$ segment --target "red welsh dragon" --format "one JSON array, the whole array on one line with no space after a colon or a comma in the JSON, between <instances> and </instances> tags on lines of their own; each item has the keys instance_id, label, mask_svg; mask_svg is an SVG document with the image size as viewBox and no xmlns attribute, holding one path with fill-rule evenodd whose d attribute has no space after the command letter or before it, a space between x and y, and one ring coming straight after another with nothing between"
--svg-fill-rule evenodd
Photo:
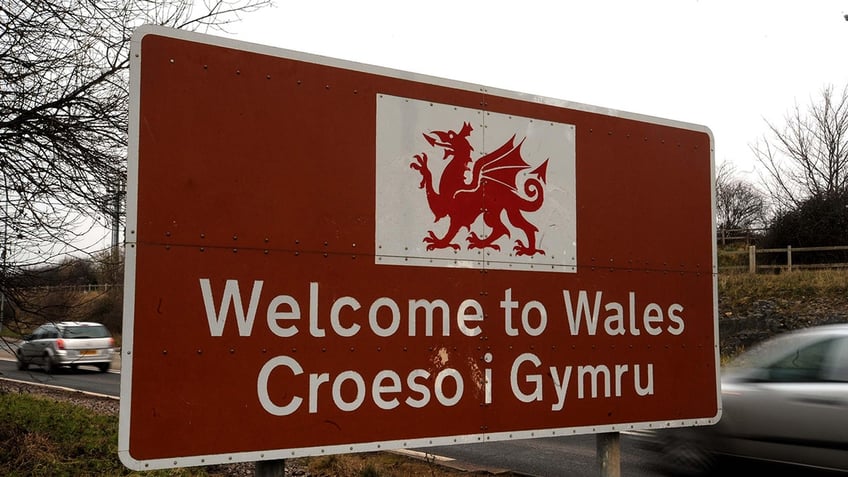
<instances>
[{"instance_id":1,"label":"red welsh dragon","mask_svg":"<svg viewBox=\"0 0 848 477\"><path fill-rule=\"evenodd\" d=\"M524 196L520 195L517 178L519 173L530 168L521 155L523 140L516 145L514 136L493 152L484 155L473 162L471 157L472 147L468 140L473 128L466 121L460 131L434 131L423 136L430 145L444 149L444 160L449 160L438 182L438 192L434 187L432 174L427 164L428 158L426 153L417 154L409 167L420 172L422 179L419 187L425 189L428 204L435 217L436 222L447 216L450 222L446 234L440 238L431 230L423 240L427 245L426 250L451 248L458 251L461 247L452 241L462 228L469 230L468 249L501 249L495 242L504 236L510 237L510 232L503 220L504 212L510 223L526 234L527 244L518 239L513 249L517 256L545 255L545 251L537 248L536 239L537 228L524 217L523 212L537 211L543 204L547 160L530 172L523 185ZM482 213L484 222L492 231L481 237L469 229ZM465 176L470 170L470 180Z\"/></svg>"}]
</instances>

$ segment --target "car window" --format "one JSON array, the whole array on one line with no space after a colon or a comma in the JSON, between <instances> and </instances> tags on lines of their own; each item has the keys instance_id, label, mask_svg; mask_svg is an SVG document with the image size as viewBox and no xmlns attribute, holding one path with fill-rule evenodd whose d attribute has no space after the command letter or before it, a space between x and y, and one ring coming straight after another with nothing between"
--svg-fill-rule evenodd
<instances>
[{"instance_id":1,"label":"car window","mask_svg":"<svg viewBox=\"0 0 848 477\"><path fill-rule=\"evenodd\" d=\"M108 330L103 326L82 325L78 326L68 326L64 328L62 337L72 339L105 338L110 336Z\"/></svg>"},{"instance_id":2,"label":"car window","mask_svg":"<svg viewBox=\"0 0 848 477\"><path fill-rule=\"evenodd\" d=\"M848 382L848 337L838 338L838 342L834 344L833 354L825 373L825 379L829 381L842 382Z\"/></svg>"},{"instance_id":3,"label":"car window","mask_svg":"<svg viewBox=\"0 0 848 477\"><path fill-rule=\"evenodd\" d=\"M805 347L816 342L815 337L809 335L789 334L785 334L760 343L751 349L737 356L728 366L728 368L733 368L757 370L762 370L768 368L774 363L786 356L787 350L793 350Z\"/></svg>"},{"instance_id":4,"label":"car window","mask_svg":"<svg viewBox=\"0 0 848 477\"><path fill-rule=\"evenodd\" d=\"M824 380L828 364L828 358L832 351L837 339L830 338L794 348L790 348L784 356L767 367L768 381L783 382L807 382Z\"/></svg>"},{"instance_id":5,"label":"car window","mask_svg":"<svg viewBox=\"0 0 848 477\"><path fill-rule=\"evenodd\" d=\"M45 328L42 326L33 331L32 338L34 340L43 339L45 335Z\"/></svg>"}]
</instances>

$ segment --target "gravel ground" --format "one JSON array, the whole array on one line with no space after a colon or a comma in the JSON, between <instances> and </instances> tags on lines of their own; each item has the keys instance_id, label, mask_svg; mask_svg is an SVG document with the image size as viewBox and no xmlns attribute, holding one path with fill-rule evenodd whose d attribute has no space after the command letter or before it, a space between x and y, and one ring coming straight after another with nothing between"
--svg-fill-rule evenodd
<instances>
[{"instance_id":1,"label":"gravel ground","mask_svg":"<svg viewBox=\"0 0 848 477\"><path fill-rule=\"evenodd\" d=\"M67 391L58 389L13 381L9 381L0 379L0 392L24 394L29 394L57 401L63 401L87 408L98 413L117 416L119 413L119 400L116 398L109 398L90 395L80 392Z\"/></svg>"},{"instance_id":2,"label":"gravel ground","mask_svg":"<svg viewBox=\"0 0 848 477\"><path fill-rule=\"evenodd\" d=\"M780 299L771 299L757 300L737 309L720 306L719 315L720 343L722 355L734 355L771 336L793 330L819 325L839 323L848 323L848 305L844 299L815 298L803 301Z\"/></svg>"}]
</instances>

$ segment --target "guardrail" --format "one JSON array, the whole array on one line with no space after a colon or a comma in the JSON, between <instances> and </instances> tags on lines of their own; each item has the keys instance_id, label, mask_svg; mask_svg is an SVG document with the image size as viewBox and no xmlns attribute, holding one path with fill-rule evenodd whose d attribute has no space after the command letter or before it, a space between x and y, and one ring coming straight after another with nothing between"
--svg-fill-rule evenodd
<instances>
[{"instance_id":1,"label":"guardrail","mask_svg":"<svg viewBox=\"0 0 848 477\"><path fill-rule=\"evenodd\" d=\"M781 270L792 271L798 269L825 269L848 268L848 263L793 264L793 254L808 252L819 252L848 251L848 246L806 247L767 248L763 249L759 249L754 245L750 245L747 250L724 251L723 254L736 255L748 255L748 265L729 265L725 266L719 265L719 269L730 270L742 270L746 269L750 273L755 273L759 270L763 269L770 270ZM786 263L782 264L759 264L757 258L757 254L773 254L778 253L786 254Z\"/></svg>"}]
</instances>

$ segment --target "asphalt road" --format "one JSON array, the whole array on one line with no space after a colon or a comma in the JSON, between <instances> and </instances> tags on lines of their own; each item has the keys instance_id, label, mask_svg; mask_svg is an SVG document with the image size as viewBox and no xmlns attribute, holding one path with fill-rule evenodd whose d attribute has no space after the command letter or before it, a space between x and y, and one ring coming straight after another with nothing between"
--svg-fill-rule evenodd
<instances>
[{"instance_id":1,"label":"asphalt road","mask_svg":"<svg viewBox=\"0 0 848 477\"><path fill-rule=\"evenodd\" d=\"M524 475L543 477L580 477L601 475L596 455L596 436L591 435L506 441L434 447L417 450L484 466L489 469L509 469ZM642 449L636 448L632 439L623 433L620 440L621 446L621 477L652 477L664 475L656 469L654 457Z\"/></svg>"},{"instance_id":2,"label":"asphalt road","mask_svg":"<svg viewBox=\"0 0 848 477\"><path fill-rule=\"evenodd\" d=\"M120 396L120 375L117 371L101 373L95 367L81 366L75 371L64 368L58 370L52 374L47 374L42 368L32 365L28 370L22 371L18 370L16 363L13 359L6 357L0 357L0 377L10 379L66 388L116 397Z\"/></svg>"}]
</instances>

